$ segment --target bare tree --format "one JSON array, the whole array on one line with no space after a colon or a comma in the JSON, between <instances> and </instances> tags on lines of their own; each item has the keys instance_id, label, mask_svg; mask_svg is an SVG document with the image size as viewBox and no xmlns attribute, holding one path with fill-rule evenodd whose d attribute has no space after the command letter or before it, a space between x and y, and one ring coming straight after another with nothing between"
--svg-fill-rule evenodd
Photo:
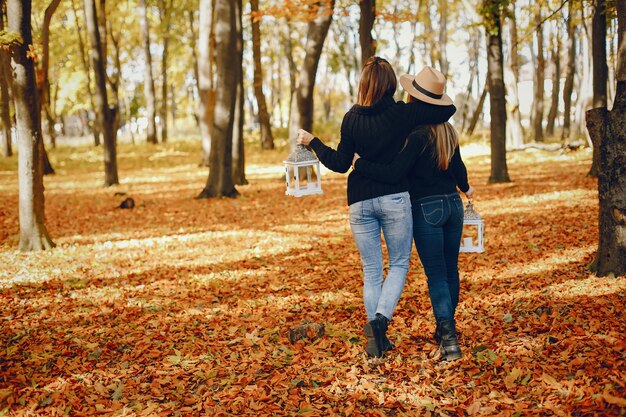
<instances>
[{"instance_id":1,"label":"bare tree","mask_svg":"<svg viewBox=\"0 0 626 417\"><path fill-rule=\"evenodd\" d=\"M537 142L544 142L543 129L543 112L545 68L544 43L544 35L541 8L541 4L538 4L535 16L535 22L537 23L536 32L536 41L537 45L536 58L536 64L534 88L533 111L532 119L534 139Z\"/></svg>"},{"instance_id":2,"label":"bare tree","mask_svg":"<svg viewBox=\"0 0 626 417\"><path fill-rule=\"evenodd\" d=\"M236 100L234 114L232 141L232 177L235 185L244 185L248 183L245 176L244 121L244 103L245 99L244 94L243 52L244 43L243 42L243 21L242 0L234 0L236 7L236 47L235 52L236 58L234 69L237 73L237 81Z\"/></svg>"},{"instance_id":3,"label":"bare tree","mask_svg":"<svg viewBox=\"0 0 626 417\"><path fill-rule=\"evenodd\" d=\"M12 156L13 152L12 147L12 136L11 134L12 122L10 114L10 108L12 100L10 93L9 85L11 81L10 76L10 57L7 51L0 47L0 97L1 101L0 106L0 119L2 123L2 141L0 144L2 155L5 158ZM0 0L0 33L5 29L4 20L6 4Z\"/></svg>"},{"instance_id":4,"label":"bare tree","mask_svg":"<svg viewBox=\"0 0 626 417\"><path fill-rule=\"evenodd\" d=\"M567 35L568 45L566 73L563 90L564 112L562 136L562 142L569 141L571 125L572 103L572 97L576 64L576 26L573 21L574 17L574 9L571 1L568 6L569 9L566 23L567 25Z\"/></svg>"},{"instance_id":5,"label":"bare tree","mask_svg":"<svg viewBox=\"0 0 626 417\"><path fill-rule=\"evenodd\" d=\"M552 82L551 103L548 115L546 130L546 135L550 136L554 136L555 122L557 117L559 100L561 71L560 58L561 49L560 30L560 22L557 21L557 28L556 33L553 33L552 38L552 44L553 44L551 61L553 70L552 77Z\"/></svg>"},{"instance_id":6,"label":"bare tree","mask_svg":"<svg viewBox=\"0 0 626 417\"><path fill-rule=\"evenodd\" d=\"M214 75L215 59L215 42L214 33L216 0L200 0L199 34L198 75L199 94L200 98L199 114L202 146L202 151L201 166L209 166L212 143L212 133L210 127L213 121L216 96Z\"/></svg>"},{"instance_id":7,"label":"bare tree","mask_svg":"<svg viewBox=\"0 0 626 417\"><path fill-rule=\"evenodd\" d=\"M42 29L42 67L41 69L43 78L41 88L41 100L40 104L45 115L47 123L47 133L49 137L51 145L54 147L56 146L56 136L54 128L55 123L51 103L51 92L49 78L49 49L50 27L52 17L58 7L60 0L52 0L46 9L44 15L44 19Z\"/></svg>"},{"instance_id":8,"label":"bare tree","mask_svg":"<svg viewBox=\"0 0 626 417\"><path fill-rule=\"evenodd\" d=\"M31 30L31 0L7 0L8 30L21 34L21 42L14 42L11 46L12 85L15 99L16 122L18 133L18 164L20 240L19 247L21 251L29 251L50 249L55 246L48 233L45 223L44 193L42 156L43 148L42 133L34 66L33 60L28 56L29 49L33 42Z\"/></svg>"}]
</instances>

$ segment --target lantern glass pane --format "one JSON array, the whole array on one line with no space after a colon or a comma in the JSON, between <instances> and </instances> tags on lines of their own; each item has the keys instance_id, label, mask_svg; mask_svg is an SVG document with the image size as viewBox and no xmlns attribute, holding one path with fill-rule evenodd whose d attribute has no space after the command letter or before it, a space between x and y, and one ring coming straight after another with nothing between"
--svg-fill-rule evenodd
<instances>
[{"instance_id":1,"label":"lantern glass pane","mask_svg":"<svg viewBox=\"0 0 626 417\"><path fill-rule=\"evenodd\" d=\"M288 190L295 190L296 188L296 179L295 175L296 171L297 168L293 166L287 166L287 186Z\"/></svg>"},{"instance_id":2,"label":"lantern glass pane","mask_svg":"<svg viewBox=\"0 0 626 417\"><path fill-rule=\"evenodd\" d=\"M300 189L306 190L310 188L315 188L317 183L317 176L315 167L312 165L305 166L299 167L299 173Z\"/></svg>"},{"instance_id":3,"label":"lantern glass pane","mask_svg":"<svg viewBox=\"0 0 626 417\"><path fill-rule=\"evenodd\" d=\"M463 228L462 239L461 241L463 246L469 247L470 246L478 246L478 227L474 225L465 225Z\"/></svg>"}]
</instances>

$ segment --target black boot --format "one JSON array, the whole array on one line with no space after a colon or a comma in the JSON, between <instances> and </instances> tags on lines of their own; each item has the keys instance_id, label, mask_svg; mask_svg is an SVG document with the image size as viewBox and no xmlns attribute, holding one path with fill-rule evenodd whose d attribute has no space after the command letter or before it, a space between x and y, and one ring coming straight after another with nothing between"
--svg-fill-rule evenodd
<instances>
[{"instance_id":1,"label":"black boot","mask_svg":"<svg viewBox=\"0 0 626 417\"><path fill-rule=\"evenodd\" d=\"M438 327L440 330L440 334L441 338L440 347L442 354L441 360L450 361L456 360L461 358L461 350L458 344L454 320L445 320L438 323Z\"/></svg>"},{"instance_id":2,"label":"black boot","mask_svg":"<svg viewBox=\"0 0 626 417\"><path fill-rule=\"evenodd\" d=\"M440 344L441 342L441 329L439 323L438 324L437 322L436 327L434 334L434 338L437 344Z\"/></svg>"},{"instance_id":3,"label":"black boot","mask_svg":"<svg viewBox=\"0 0 626 417\"><path fill-rule=\"evenodd\" d=\"M381 358L387 346L385 342L386 338L386 333L388 321L381 313L377 313L375 318L364 325L364 332L367 338L367 344L365 349L368 355Z\"/></svg>"}]
</instances>

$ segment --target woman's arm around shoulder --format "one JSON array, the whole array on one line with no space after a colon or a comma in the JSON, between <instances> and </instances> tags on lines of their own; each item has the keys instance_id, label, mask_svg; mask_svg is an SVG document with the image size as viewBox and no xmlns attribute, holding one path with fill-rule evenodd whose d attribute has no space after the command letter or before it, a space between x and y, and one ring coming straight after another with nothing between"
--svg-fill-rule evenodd
<instances>
[{"instance_id":1,"label":"woman's arm around shoulder","mask_svg":"<svg viewBox=\"0 0 626 417\"><path fill-rule=\"evenodd\" d=\"M408 118L413 124L413 126L424 124L436 124L446 122L453 116L456 111L454 104L443 106L431 104L420 101L413 101L409 103L398 102L397 104L404 106Z\"/></svg>"}]
</instances>

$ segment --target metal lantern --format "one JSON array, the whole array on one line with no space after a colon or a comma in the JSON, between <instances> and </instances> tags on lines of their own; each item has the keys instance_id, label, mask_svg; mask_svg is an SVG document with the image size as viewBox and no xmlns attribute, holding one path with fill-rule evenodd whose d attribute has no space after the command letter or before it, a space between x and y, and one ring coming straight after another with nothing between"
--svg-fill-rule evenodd
<instances>
[{"instance_id":1,"label":"metal lantern","mask_svg":"<svg viewBox=\"0 0 626 417\"><path fill-rule=\"evenodd\" d=\"M480 253L484 252L484 222L480 215L474 210L472 201L469 199L464 212L464 224L463 229L464 233L462 239L461 238L460 252L476 252Z\"/></svg>"},{"instance_id":2,"label":"metal lantern","mask_svg":"<svg viewBox=\"0 0 626 417\"><path fill-rule=\"evenodd\" d=\"M315 194L322 194L320 171L320 165L319 161L312 152L303 145L297 145L297 147L288 157L284 162L286 177L286 190L285 194L298 197Z\"/></svg>"}]
</instances>

